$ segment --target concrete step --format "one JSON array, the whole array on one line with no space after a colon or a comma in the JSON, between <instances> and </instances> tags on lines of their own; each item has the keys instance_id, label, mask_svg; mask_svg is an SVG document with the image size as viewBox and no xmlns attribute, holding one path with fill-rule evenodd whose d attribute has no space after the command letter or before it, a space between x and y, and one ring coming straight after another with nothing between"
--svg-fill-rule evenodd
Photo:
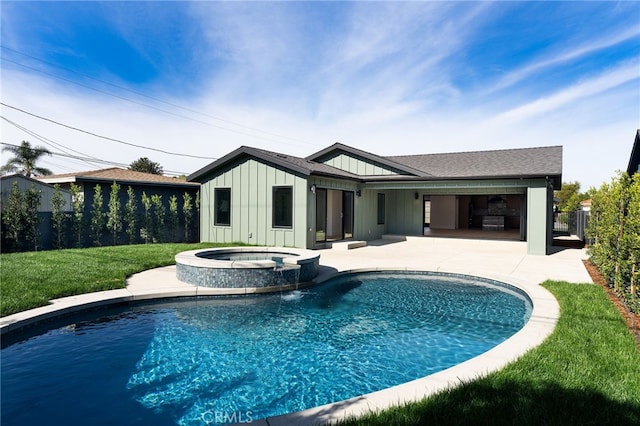
<instances>
[{"instance_id":1,"label":"concrete step","mask_svg":"<svg viewBox=\"0 0 640 426\"><path fill-rule=\"evenodd\" d=\"M367 245L367 241L338 241L340 242L335 242L331 243L331 245L333 249L344 250L349 250L357 248L364 247Z\"/></svg>"}]
</instances>

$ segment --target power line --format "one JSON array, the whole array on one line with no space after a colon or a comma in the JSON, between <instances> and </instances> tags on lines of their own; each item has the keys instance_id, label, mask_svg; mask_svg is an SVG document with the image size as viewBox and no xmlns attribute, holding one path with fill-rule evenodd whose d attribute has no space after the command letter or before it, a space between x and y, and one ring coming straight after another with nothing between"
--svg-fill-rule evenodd
<instances>
[{"instance_id":1,"label":"power line","mask_svg":"<svg viewBox=\"0 0 640 426\"><path fill-rule=\"evenodd\" d=\"M238 123L173 103L133 90L108 82L54 63L47 61L0 44L1 48L32 59L40 62L84 77L115 88L158 102L186 111L249 130L261 133L267 135L289 140L311 146L318 146L318 144L313 144L308 142L249 126ZM249 134L210 123L175 113L146 104L118 95L89 86L80 83L21 63L10 59L4 58L4 60L49 76L56 78L114 97L172 115L197 122L224 130L241 134L273 141L274 140Z\"/></svg>"},{"instance_id":2,"label":"power line","mask_svg":"<svg viewBox=\"0 0 640 426\"><path fill-rule=\"evenodd\" d=\"M76 155L68 154L57 152L50 152L54 156L58 156L80 161L87 162L92 161L106 165L120 167L124 168L128 168L129 166L125 164L106 160L96 159L92 157L84 157ZM185 172L166 170L163 169L163 172L168 175L175 175L177 176L189 174ZM19 146L14 144L4 142L0 142L1 145L16 147ZM98 167L97 165L93 165L94 167Z\"/></svg>"},{"instance_id":3,"label":"power line","mask_svg":"<svg viewBox=\"0 0 640 426\"><path fill-rule=\"evenodd\" d=\"M106 140L134 147L154 151L170 155L209 160L215 160L218 158L212 157L208 157L185 154L163 150L144 146L105 136L101 135L69 125L41 116L7 104L0 102L0 105L7 107L39 119L50 122L57 125L92 136Z\"/></svg>"},{"instance_id":4,"label":"power line","mask_svg":"<svg viewBox=\"0 0 640 426\"><path fill-rule=\"evenodd\" d=\"M94 160L98 160L97 158L89 156L76 150L70 148L58 143L35 132L5 117L0 115L0 117L10 124L22 131L48 145L50 145L62 150L66 154L72 155L68 152L64 150L67 149L76 153L77 154L83 155L93 159ZM97 166L93 163L88 161L84 161L88 164L94 167Z\"/></svg>"}]
</instances>

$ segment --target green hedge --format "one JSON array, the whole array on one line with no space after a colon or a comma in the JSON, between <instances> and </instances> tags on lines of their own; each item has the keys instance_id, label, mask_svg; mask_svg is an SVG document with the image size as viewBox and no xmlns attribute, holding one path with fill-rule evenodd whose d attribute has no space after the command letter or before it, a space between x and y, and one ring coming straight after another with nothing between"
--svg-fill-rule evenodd
<instances>
[{"instance_id":1,"label":"green hedge","mask_svg":"<svg viewBox=\"0 0 640 426\"><path fill-rule=\"evenodd\" d=\"M640 313L640 300L637 289L640 278L640 173L635 173L632 179L627 173L623 173L613 179L611 183L602 185L592 198L592 206L587 234L592 242L589 252L591 262L596 265L609 284L625 301L630 309L636 313Z\"/></svg>"}]
</instances>

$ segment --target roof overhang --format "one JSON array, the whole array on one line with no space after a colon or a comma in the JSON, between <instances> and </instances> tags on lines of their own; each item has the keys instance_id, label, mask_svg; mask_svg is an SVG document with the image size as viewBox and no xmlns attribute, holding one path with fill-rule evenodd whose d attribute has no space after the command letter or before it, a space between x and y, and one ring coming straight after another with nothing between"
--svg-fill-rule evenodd
<instances>
[{"instance_id":1,"label":"roof overhang","mask_svg":"<svg viewBox=\"0 0 640 426\"><path fill-rule=\"evenodd\" d=\"M361 150L340 143L336 143L305 158L307 161L322 162L334 157L342 153L346 153L358 158L390 168L409 175L421 176L425 176L425 172L419 170L414 168L374 154Z\"/></svg>"},{"instance_id":2,"label":"roof overhang","mask_svg":"<svg viewBox=\"0 0 640 426\"><path fill-rule=\"evenodd\" d=\"M254 158L263 162L306 176L310 175L310 171L301 167L297 167L286 160L287 156L279 158L277 154L273 156L266 155L264 152L247 146L242 146L186 177L188 181L201 182L206 176L216 172L217 170L224 169L244 158Z\"/></svg>"}]
</instances>

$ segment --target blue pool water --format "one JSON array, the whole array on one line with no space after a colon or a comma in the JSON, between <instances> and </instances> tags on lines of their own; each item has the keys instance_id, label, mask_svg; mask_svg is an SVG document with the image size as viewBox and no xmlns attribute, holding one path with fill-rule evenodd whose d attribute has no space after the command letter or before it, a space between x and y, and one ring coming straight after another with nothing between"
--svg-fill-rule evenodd
<instances>
[{"instance_id":1,"label":"blue pool water","mask_svg":"<svg viewBox=\"0 0 640 426\"><path fill-rule=\"evenodd\" d=\"M339 277L313 289L290 293L254 296L182 300L101 310L67 318L58 324L48 323L48 329L30 329L30 336L13 336L3 339L1 379L1 425L72 424L117 425L199 425L235 421L246 422L337 401L386 388L440 371L487 351L520 330L531 314L531 302L518 291L491 281L439 274L367 273Z\"/></svg>"}]
</instances>

